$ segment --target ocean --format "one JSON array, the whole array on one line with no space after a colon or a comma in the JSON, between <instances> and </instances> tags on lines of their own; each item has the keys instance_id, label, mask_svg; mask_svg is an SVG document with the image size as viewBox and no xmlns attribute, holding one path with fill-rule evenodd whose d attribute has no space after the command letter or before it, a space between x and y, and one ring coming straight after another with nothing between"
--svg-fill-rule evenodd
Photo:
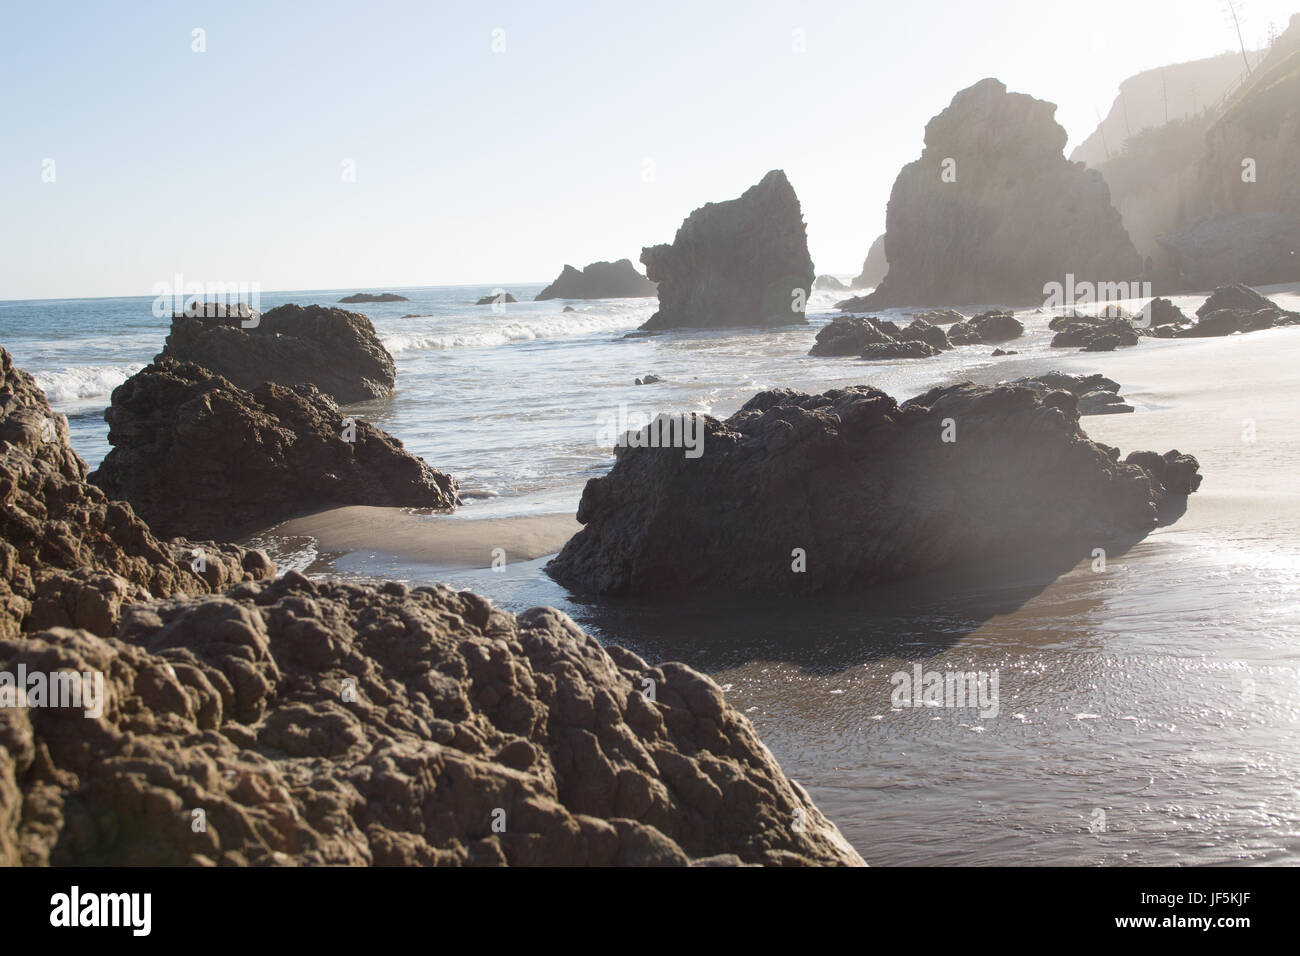
<instances>
[{"instance_id":1,"label":"ocean","mask_svg":"<svg viewBox=\"0 0 1300 956\"><path fill-rule=\"evenodd\" d=\"M1121 382L1135 414L1082 421L1095 438L1134 447L1126 431L1161 435L1139 445L1166 450L1160 422L1168 422L1180 448L1201 455L1207 485L1189 501L1188 515L1113 559L1107 574L1083 567L982 569L981 576L941 576L851 599L793 602L721 595L612 601L577 599L543 575L544 559L511 564L503 571L422 567L375 549L325 557L303 542L269 542L282 566L361 579L440 580L479 591L507 609L557 605L604 641L624 644L652 660L681 659L715 677L792 776L871 864L1111 865L1300 862L1300 560L1292 513L1279 525L1266 507L1215 518L1241 446L1213 431L1227 426L1208 414L1190 426L1157 372L1194 355L1230 355L1232 342L1146 342L1116 358L1053 351L1045 314L1021 312L1028 333L1009 345L1019 356L993 359L989 345L961 348L930 359L885 363L806 355L840 293L814 293L807 325L771 330L685 332L626 339L655 310L655 299L605 300L532 302L543 283L380 289L408 296L409 302L344 306L369 315L398 365L397 391L390 400L350 407L460 482L466 500L458 519L574 513L585 481L606 472L614 459L604 437L610 417L697 410L725 418L761 389L783 386L815 391L868 382L903 400L951 379L993 381L1051 367L1105 372ZM150 297L0 302L0 341L69 419L74 448L94 467L108 451L103 413L112 389L161 350L169 321L153 317ZM896 699L897 677L923 672L998 675L1000 701L994 717L971 708L911 706ZM1246 484L1295 462L1296 427L1259 409L1261 429L1273 425L1272 445L1241 466ZM287 302L332 305L354 289L262 294L263 309ZM1288 345L1300 331L1285 329L1238 338L1243 349ZM521 300L498 311L474 301L504 287ZM1258 365L1229 365L1222 376L1259 376ZM1243 499L1277 489L1245 486ZM1175 303L1193 309L1200 297L1179 297ZM647 373L664 381L637 387Z\"/></svg>"}]
</instances>

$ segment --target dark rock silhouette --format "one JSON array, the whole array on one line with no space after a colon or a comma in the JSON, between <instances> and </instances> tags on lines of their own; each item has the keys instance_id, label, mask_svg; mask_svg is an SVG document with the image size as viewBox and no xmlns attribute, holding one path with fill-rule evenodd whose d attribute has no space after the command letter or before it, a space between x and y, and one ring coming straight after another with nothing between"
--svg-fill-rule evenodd
<instances>
[{"instance_id":1,"label":"dark rock silhouette","mask_svg":"<svg viewBox=\"0 0 1300 956\"><path fill-rule=\"evenodd\" d=\"M1080 416L1126 413L1136 410L1118 395L1120 384L1099 374L1083 375L1052 371L1034 376L1015 379L1005 384L1032 388L1041 398L1053 391L1066 391L1077 397Z\"/></svg>"},{"instance_id":2,"label":"dark rock silhouette","mask_svg":"<svg viewBox=\"0 0 1300 956\"><path fill-rule=\"evenodd\" d=\"M851 288L856 289L877 287L888 271L888 263L885 256L885 237L883 233L876 238L870 246L860 274L852 281Z\"/></svg>"},{"instance_id":3,"label":"dark rock silhouette","mask_svg":"<svg viewBox=\"0 0 1300 956\"><path fill-rule=\"evenodd\" d=\"M641 259L650 280L658 283L659 310L640 328L645 331L692 327L700 328L786 325L804 322L804 306L814 279L814 266L808 253L806 231L798 198L782 170L773 170L737 199L708 204L694 211L681 225L672 244L661 244L643 249Z\"/></svg>"},{"instance_id":4,"label":"dark rock silhouette","mask_svg":"<svg viewBox=\"0 0 1300 956\"><path fill-rule=\"evenodd\" d=\"M119 635L105 640L82 630L56 629L0 642L0 668L94 670L105 676L105 702L100 716L69 708L0 710L0 863L62 865L859 865L863 862L798 785L787 778L751 726L711 679L677 662L652 667L628 650L602 647L559 611L538 607L517 616L494 608L482 597L440 586L317 584L292 571L270 584L247 582L223 597L175 600L129 609Z\"/></svg>"},{"instance_id":5,"label":"dark rock silhouette","mask_svg":"<svg viewBox=\"0 0 1300 956\"><path fill-rule=\"evenodd\" d=\"M516 303L519 301L511 293L505 292L494 294L482 297L476 301L475 305L488 305L512 303Z\"/></svg>"},{"instance_id":6,"label":"dark rock silhouette","mask_svg":"<svg viewBox=\"0 0 1300 956\"><path fill-rule=\"evenodd\" d=\"M1009 93L998 79L986 79L957 94L948 108L928 122L922 158L904 167L894 185L888 207L885 246L890 270L878 288L851 309L871 310L906 305L930 306L982 302L1026 303L1043 300L1043 285L1073 274L1089 281L1127 280L1138 275L1141 265L1100 174L1063 158L1066 133L1054 119L1055 105L1021 94Z\"/></svg>"},{"instance_id":7,"label":"dark rock silhouette","mask_svg":"<svg viewBox=\"0 0 1300 956\"><path fill-rule=\"evenodd\" d=\"M199 364L247 390L268 381L283 385L310 384L343 405L390 396L395 382L395 364L366 315L333 308L288 304L248 319L232 312L198 316L175 315L163 349L154 361L168 359Z\"/></svg>"},{"instance_id":8,"label":"dark rock silhouette","mask_svg":"<svg viewBox=\"0 0 1300 956\"><path fill-rule=\"evenodd\" d=\"M918 318L904 328L891 321L869 317L838 317L818 332L809 354L813 356L833 356L858 355L866 359L884 359L929 357L952 347L943 329Z\"/></svg>"},{"instance_id":9,"label":"dark rock silhouette","mask_svg":"<svg viewBox=\"0 0 1300 956\"><path fill-rule=\"evenodd\" d=\"M602 261L589 264L580 271L570 265L565 265L560 275L537 296L535 300L648 297L656 295L656 285L639 273L627 258L612 262Z\"/></svg>"},{"instance_id":10,"label":"dark rock silhouette","mask_svg":"<svg viewBox=\"0 0 1300 956\"><path fill-rule=\"evenodd\" d=\"M1192 338L1223 336L1239 332L1246 333L1266 329L1300 324L1300 313L1282 310L1274 302L1248 286L1239 283L1218 287L1197 311L1197 321L1193 324L1169 324L1153 329L1151 334L1159 337Z\"/></svg>"},{"instance_id":11,"label":"dark rock silhouette","mask_svg":"<svg viewBox=\"0 0 1300 956\"><path fill-rule=\"evenodd\" d=\"M148 366L114 390L106 417L112 449L90 479L112 497L128 500L158 533L229 537L326 505L361 504L449 509L460 503L456 481L404 450L402 443L366 422L345 419L334 402L310 385L281 386L268 382L246 392L200 366L166 361Z\"/></svg>"},{"instance_id":12,"label":"dark rock silhouette","mask_svg":"<svg viewBox=\"0 0 1300 956\"><path fill-rule=\"evenodd\" d=\"M1021 337L1024 331L1023 325L1009 312L989 311L968 319L954 323L947 331L948 340L955 346L977 344L994 344L1008 341Z\"/></svg>"},{"instance_id":13,"label":"dark rock silhouette","mask_svg":"<svg viewBox=\"0 0 1300 956\"><path fill-rule=\"evenodd\" d=\"M87 483L87 465L70 447L66 418L52 413L44 395L30 375L14 366L9 352L0 348L0 509L0 637L14 638L22 631L73 625L104 636L116 633L123 607L158 597L223 590L245 580L272 576L274 567L264 553L209 541L159 540L128 503L109 499L99 488Z\"/></svg>"},{"instance_id":14,"label":"dark rock silhouette","mask_svg":"<svg viewBox=\"0 0 1300 956\"><path fill-rule=\"evenodd\" d=\"M1076 397L1068 391L1052 391L1040 398L1032 388L966 384L932 390L902 405L874 387L856 386L814 395L783 389L759 393L725 422L704 416L702 456L688 459L680 448L619 446L612 471L587 483L576 517L584 526L546 567L554 579L577 592L610 594L731 590L800 595L857 590L951 564L985 561L998 554L1050 546L1086 554L1109 539L1138 537L1153 528L1166 489L1143 468L1118 462L1119 450L1089 441L1080 427Z\"/></svg>"},{"instance_id":15,"label":"dark rock silhouette","mask_svg":"<svg viewBox=\"0 0 1300 956\"><path fill-rule=\"evenodd\" d=\"M1130 319L1120 317L1111 319L1099 318L1088 320L1068 320L1055 327L1057 331L1051 342L1051 347L1076 347L1086 351L1109 351L1122 346L1126 347L1138 344L1140 338Z\"/></svg>"},{"instance_id":16,"label":"dark rock silhouette","mask_svg":"<svg viewBox=\"0 0 1300 956\"><path fill-rule=\"evenodd\" d=\"M868 360L893 360L931 357L940 353L941 350L920 340L905 340L885 343L874 343L866 346L861 353L861 358Z\"/></svg>"},{"instance_id":17,"label":"dark rock silhouette","mask_svg":"<svg viewBox=\"0 0 1300 956\"><path fill-rule=\"evenodd\" d=\"M406 297L391 293L374 294L370 293L355 293L338 300L342 304L377 303L411 301Z\"/></svg>"},{"instance_id":18,"label":"dark rock silhouette","mask_svg":"<svg viewBox=\"0 0 1300 956\"><path fill-rule=\"evenodd\" d=\"M840 291L844 290L848 287L836 277L828 274L824 274L815 277L813 284L813 289L819 291Z\"/></svg>"}]
</instances>

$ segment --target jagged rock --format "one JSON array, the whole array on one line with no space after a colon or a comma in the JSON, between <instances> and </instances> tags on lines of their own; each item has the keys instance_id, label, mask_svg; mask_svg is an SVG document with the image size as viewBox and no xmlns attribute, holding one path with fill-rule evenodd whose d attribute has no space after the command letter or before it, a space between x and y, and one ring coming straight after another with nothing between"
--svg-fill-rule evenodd
<instances>
[{"instance_id":1,"label":"jagged rock","mask_svg":"<svg viewBox=\"0 0 1300 956\"><path fill-rule=\"evenodd\" d=\"M689 864L860 865L863 861L796 783L787 778L748 721L709 678L680 663L652 666L624 648L603 647L560 612L541 607L513 616L474 594L436 586L317 584L293 571L270 584L244 583L223 597L171 600L129 610L118 637L103 639L80 630L55 629L0 643L0 669L100 671L105 677L102 714L66 707L0 708L0 860L31 865L685 865Z\"/></svg>"},{"instance_id":2,"label":"jagged rock","mask_svg":"<svg viewBox=\"0 0 1300 956\"><path fill-rule=\"evenodd\" d=\"M1199 463L1195 457L1182 454L1176 450L1171 450L1162 456L1154 452L1146 451L1130 453L1125 459L1125 463L1136 464L1143 468L1170 494L1188 495L1199 489L1203 477L1199 474Z\"/></svg>"},{"instance_id":3,"label":"jagged rock","mask_svg":"<svg viewBox=\"0 0 1300 956\"><path fill-rule=\"evenodd\" d=\"M940 350L920 340L907 340L868 344L862 351L861 358L868 360L887 360L931 357L940 354Z\"/></svg>"},{"instance_id":4,"label":"jagged rock","mask_svg":"<svg viewBox=\"0 0 1300 956\"><path fill-rule=\"evenodd\" d=\"M1051 342L1051 347L1078 347L1085 351L1110 351L1117 347L1136 345L1140 339L1130 320L1124 318L1102 319L1091 321L1070 321L1059 328Z\"/></svg>"},{"instance_id":5,"label":"jagged rock","mask_svg":"<svg viewBox=\"0 0 1300 956\"><path fill-rule=\"evenodd\" d=\"M517 303L519 300L510 293L506 292L482 297L476 301L475 305L487 305Z\"/></svg>"},{"instance_id":6,"label":"jagged rock","mask_svg":"<svg viewBox=\"0 0 1300 956\"><path fill-rule=\"evenodd\" d=\"M641 378L637 378L634 383L637 385L646 385L659 383L664 380L659 376L654 374L649 374Z\"/></svg>"},{"instance_id":7,"label":"jagged rock","mask_svg":"<svg viewBox=\"0 0 1300 956\"><path fill-rule=\"evenodd\" d=\"M808 355L815 356L839 356L860 355L867 345L892 342L894 338L884 330L882 322L872 317L838 317L818 332Z\"/></svg>"},{"instance_id":8,"label":"jagged rock","mask_svg":"<svg viewBox=\"0 0 1300 956\"><path fill-rule=\"evenodd\" d=\"M114 390L106 417L112 449L90 479L109 495L130 502L158 533L228 537L330 504L364 504L448 509L460 503L455 481L404 450L400 442L368 423L344 418L334 403L310 385L280 386L269 382L246 392L200 366L167 360L148 366Z\"/></svg>"},{"instance_id":9,"label":"jagged rock","mask_svg":"<svg viewBox=\"0 0 1300 956\"><path fill-rule=\"evenodd\" d=\"M1068 136L1054 118L1055 106L1022 94L1008 93L1003 83L990 77L955 95L951 105L927 124L923 156L901 170L889 199L885 245L890 270L877 289L853 308L867 310L909 305L939 305L985 302L1027 303L1042 300L1044 285L1073 274L1091 281L1127 280L1139 273L1141 264L1099 173L1066 160L1062 152Z\"/></svg>"},{"instance_id":10,"label":"jagged rock","mask_svg":"<svg viewBox=\"0 0 1300 956\"><path fill-rule=\"evenodd\" d=\"M1251 313L1267 309L1277 312L1281 311L1274 302L1245 284L1237 283L1216 288L1196 312L1199 319L1211 313L1223 310L1237 310Z\"/></svg>"},{"instance_id":11,"label":"jagged rock","mask_svg":"<svg viewBox=\"0 0 1300 956\"><path fill-rule=\"evenodd\" d=\"M1051 371L1040 375L1015 379L1006 384L1031 388L1042 398L1052 391L1066 391L1076 397L1080 416L1123 413L1131 413L1135 409L1117 395L1120 387L1118 383L1099 374L1081 375Z\"/></svg>"},{"instance_id":12,"label":"jagged rock","mask_svg":"<svg viewBox=\"0 0 1300 956\"><path fill-rule=\"evenodd\" d=\"M100 489L86 482L88 466L70 447L66 418L54 414L32 376L14 366L10 354L0 349L0 505L0 637L15 638L22 631L55 626L76 626L104 636L115 633L124 607L153 597L224 590L246 579L270 577L275 571L265 553L207 541L160 541L126 502L109 500Z\"/></svg>"},{"instance_id":13,"label":"jagged rock","mask_svg":"<svg viewBox=\"0 0 1300 956\"><path fill-rule=\"evenodd\" d=\"M567 263L558 277L540 293L536 296L535 301L555 299L581 299L647 297L656 295L656 285L638 272L630 260L625 258L614 262L601 261L590 264L580 271Z\"/></svg>"},{"instance_id":14,"label":"jagged rock","mask_svg":"<svg viewBox=\"0 0 1300 956\"><path fill-rule=\"evenodd\" d=\"M569 306L565 306L562 310L562 312L568 313L577 311L573 307Z\"/></svg>"},{"instance_id":15,"label":"jagged rock","mask_svg":"<svg viewBox=\"0 0 1300 956\"><path fill-rule=\"evenodd\" d=\"M289 304L275 308L250 320L226 313L196 317L175 314L163 349L154 361L166 358L198 364L226 378L239 387L249 389L268 381L283 385L311 384L343 405L391 395L395 380L395 364L366 316L340 309ZM252 327L243 327L244 322L256 322Z\"/></svg>"},{"instance_id":16,"label":"jagged rock","mask_svg":"<svg viewBox=\"0 0 1300 956\"><path fill-rule=\"evenodd\" d=\"M891 331L894 338L901 342L914 341L922 342L932 347L936 352L951 349L951 343L944 329L934 325L919 317L915 317L908 326L900 328L892 323L881 323L892 327Z\"/></svg>"},{"instance_id":17,"label":"jagged rock","mask_svg":"<svg viewBox=\"0 0 1300 956\"><path fill-rule=\"evenodd\" d=\"M804 322L804 306L815 276L799 201L783 171L773 170L736 200L708 204L694 211L681 225L673 242L645 248L640 256L650 280L658 283L659 310L640 328L645 331L689 327L778 326Z\"/></svg>"},{"instance_id":18,"label":"jagged rock","mask_svg":"<svg viewBox=\"0 0 1300 956\"><path fill-rule=\"evenodd\" d=\"M881 282L888 270L888 263L885 256L885 236L882 234L874 240L869 249L860 274L852 282L850 287L854 289L865 288L874 288Z\"/></svg>"},{"instance_id":19,"label":"jagged rock","mask_svg":"<svg viewBox=\"0 0 1300 956\"><path fill-rule=\"evenodd\" d=\"M991 354L992 357L999 357L1020 354L1015 350L1004 350L1000 348L995 348Z\"/></svg>"},{"instance_id":20,"label":"jagged rock","mask_svg":"<svg viewBox=\"0 0 1300 956\"><path fill-rule=\"evenodd\" d=\"M977 344L991 344L1008 341L1023 336L1024 326L1009 312L988 311L970 319L953 324L947 331L948 340L954 346Z\"/></svg>"},{"instance_id":21,"label":"jagged rock","mask_svg":"<svg viewBox=\"0 0 1300 956\"><path fill-rule=\"evenodd\" d=\"M841 291L849 288L836 277L831 275L818 275L814 280L812 289L819 291Z\"/></svg>"},{"instance_id":22,"label":"jagged rock","mask_svg":"<svg viewBox=\"0 0 1300 956\"><path fill-rule=\"evenodd\" d=\"M1167 298L1153 298L1143 309L1140 315L1140 327L1138 332L1153 335L1161 335L1160 329L1168 329L1170 334L1176 329L1190 325L1190 319Z\"/></svg>"},{"instance_id":23,"label":"jagged rock","mask_svg":"<svg viewBox=\"0 0 1300 956\"><path fill-rule=\"evenodd\" d=\"M577 592L617 594L733 590L793 595L856 590L954 563L984 562L999 554L1040 546L1061 547L1081 557L1110 537L1141 535L1153 528L1164 490L1139 466L1118 463L1119 450L1089 441L1079 426L1076 397L1055 390L1041 398L1030 388L964 384L933 390L900 406L884 392L862 385L811 395L784 389L759 393L725 422L703 416L702 456L688 460L680 448L619 446L612 471L587 483L576 517L584 526L546 567L554 579Z\"/></svg>"},{"instance_id":24,"label":"jagged rock","mask_svg":"<svg viewBox=\"0 0 1300 956\"><path fill-rule=\"evenodd\" d=\"M374 294L368 293L355 293L338 300L342 304L377 303L411 301L406 297L391 293Z\"/></svg>"}]
</instances>

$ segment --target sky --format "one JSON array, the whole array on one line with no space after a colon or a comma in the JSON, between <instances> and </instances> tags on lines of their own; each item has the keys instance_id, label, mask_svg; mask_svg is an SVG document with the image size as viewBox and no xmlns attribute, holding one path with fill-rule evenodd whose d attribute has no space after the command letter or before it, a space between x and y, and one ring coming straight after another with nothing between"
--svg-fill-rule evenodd
<instances>
[{"instance_id":1,"label":"sky","mask_svg":"<svg viewBox=\"0 0 1300 956\"><path fill-rule=\"evenodd\" d=\"M613 3L371 2L3 2L0 9L0 299L149 295L159 281L256 282L263 291L550 281L565 264L639 257L642 246L670 241L682 219L701 204L735 197L770 169L783 167L801 200L816 271L853 275L883 225L889 192L900 167L920 155L925 124L961 90L988 75L1054 104L1073 147L1093 130L1127 76L1157 66L1221 53L1238 45L1225 0L1109 0L1064 4L1045 0L789 2L774 0ZM1237 0L1247 48L1258 48L1300 8L1300 0Z\"/></svg>"}]
</instances>

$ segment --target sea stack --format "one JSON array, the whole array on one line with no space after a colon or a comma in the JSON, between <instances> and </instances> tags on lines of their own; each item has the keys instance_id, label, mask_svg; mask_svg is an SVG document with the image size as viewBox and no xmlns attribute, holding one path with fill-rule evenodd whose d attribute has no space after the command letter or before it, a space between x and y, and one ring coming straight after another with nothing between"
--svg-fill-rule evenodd
<instances>
[{"instance_id":1,"label":"sea stack","mask_svg":"<svg viewBox=\"0 0 1300 956\"><path fill-rule=\"evenodd\" d=\"M958 93L949 106L927 124L922 157L904 167L895 181L888 207L885 239L888 273L874 293L840 305L853 312L903 306L933 306L988 303L1025 304L1042 301L1046 282L1064 282L1068 273L1090 282L1131 280L1140 272L1140 260L1111 201L1108 186L1099 173L1063 157L1067 133L1054 119L1055 105L1024 94L1009 93L1002 82L989 77Z\"/></svg>"},{"instance_id":2,"label":"sea stack","mask_svg":"<svg viewBox=\"0 0 1300 956\"><path fill-rule=\"evenodd\" d=\"M656 285L639 272L629 259L624 258L614 262L603 261L591 263L580 271L567 263L558 277L535 297L535 301L555 299L582 299L650 297L656 295Z\"/></svg>"},{"instance_id":3,"label":"sea stack","mask_svg":"<svg viewBox=\"0 0 1300 956\"><path fill-rule=\"evenodd\" d=\"M783 171L774 169L736 199L704 205L685 219L672 243L643 248L641 258L650 280L657 283L660 308L641 328L646 331L685 328L780 326L804 322L805 304L814 280L814 267L808 251L806 230L798 198Z\"/></svg>"},{"instance_id":4,"label":"sea stack","mask_svg":"<svg viewBox=\"0 0 1300 956\"><path fill-rule=\"evenodd\" d=\"M179 362L191 362L215 372L242 389L252 389L267 381L283 385L310 384L343 405L390 396L395 383L396 365L366 315L336 308L288 304L261 314L233 308L201 308L198 315L174 314L170 332L156 362L168 357Z\"/></svg>"}]
</instances>

